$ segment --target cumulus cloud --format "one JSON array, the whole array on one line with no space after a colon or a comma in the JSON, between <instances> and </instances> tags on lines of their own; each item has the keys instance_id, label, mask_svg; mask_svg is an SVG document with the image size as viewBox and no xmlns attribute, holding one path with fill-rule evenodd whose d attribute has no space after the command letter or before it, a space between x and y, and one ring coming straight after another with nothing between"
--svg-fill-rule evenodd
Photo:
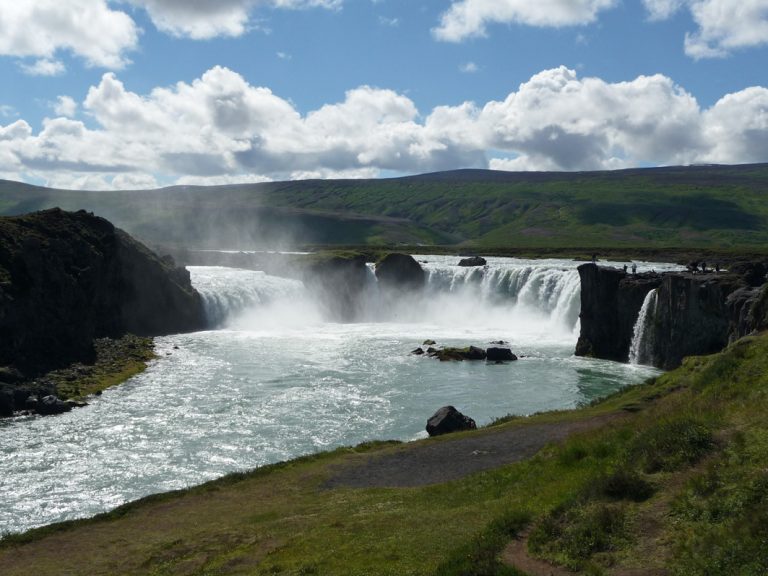
<instances>
[{"instance_id":1,"label":"cumulus cloud","mask_svg":"<svg viewBox=\"0 0 768 576\"><path fill-rule=\"evenodd\" d=\"M55 57L58 52L67 51L85 60L88 65L119 69L127 63L125 53L135 48L138 41L138 30L133 20L125 13L111 8L105 0L70 0L63 2L56 0L37 0L32 1L0 2L0 55L38 59L35 63L26 66L30 73L44 74L61 73L62 65Z\"/></svg>"},{"instance_id":2,"label":"cumulus cloud","mask_svg":"<svg viewBox=\"0 0 768 576\"><path fill-rule=\"evenodd\" d=\"M238 37L246 33L251 25L251 14L256 6L268 6L285 9L301 9L317 7L335 9L341 6L343 0L197 0L193 2L186 0L128 0L133 4L146 10L153 23L158 29L175 36L189 37L195 39L208 39L220 36Z\"/></svg>"},{"instance_id":3,"label":"cumulus cloud","mask_svg":"<svg viewBox=\"0 0 768 576\"><path fill-rule=\"evenodd\" d=\"M22 119L0 126L0 173L24 173L68 187L153 187L156 182L203 184L300 178L373 177L383 172L414 173L466 167L489 167L512 170L581 170L707 162L733 163L763 161L768 157L768 88L757 87L726 95L712 107L702 110L694 97L664 75L642 76L626 82L607 82L598 78L583 78L566 67L542 71L520 85L503 100L436 107L424 115L406 95L366 85L348 91L343 99L304 114L267 88L252 85L234 71L216 66L191 83L181 82L143 95L130 91L114 73L106 73L82 103L82 111L92 119L87 125L62 113L75 111L64 97L60 117L45 120L38 132Z\"/></svg>"},{"instance_id":4,"label":"cumulus cloud","mask_svg":"<svg viewBox=\"0 0 768 576\"><path fill-rule=\"evenodd\" d=\"M61 61L44 58L38 60L31 64L21 63L20 66L24 73L31 76L57 76L63 74L66 70L66 66Z\"/></svg>"},{"instance_id":5,"label":"cumulus cloud","mask_svg":"<svg viewBox=\"0 0 768 576\"><path fill-rule=\"evenodd\" d=\"M83 59L88 66L119 70L130 62L127 54L138 48L140 31L135 21L127 12L119 9L120 3L107 0L24 0L0 2L0 55L21 58L20 68L28 75L51 76L63 74L66 68L60 57L63 52ZM208 39L220 36L236 37L245 34L252 26L252 13L256 8L295 9L319 8L336 9L341 8L342 0L122 0L146 11L155 27L167 34L195 39Z\"/></svg>"},{"instance_id":6,"label":"cumulus cloud","mask_svg":"<svg viewBox=\"0 0 768 576\"><path fill-rule=\"evenodd\" d=\"M588 24L596 20L598 13L616 5L616 0L540 0L533 2L529 0L455 0L447 11L442 14L439 26L432 30L436 38L443 41L458 42L470 37L486 35L486 26L491 23L514 23L542 27L558 27Z\"/></svg>"},{"instance_id":7,"label":"cumulus cloud","mask_svg":"<svg viewBox=\"0 0 768 576\"><path fill-rule=\"evenodd\" d=\"M76 115L78 105L74 99L68 96L58 96L56 101L53 105L54 112L58 115L70 118Z\"/></svg>"},{"instance_id":8,"label":"cumulus cloud","mask_svg":"<svg viewBox=\"0 0 768 576\"><path fill-rule=\"evenodd\" d=\"M734 50L768 44L768 2L764 0L643 0L652 19L665 19L686 6L698 27L697 31L685 35L685 50L688 55L696 59L728 56Z\"/></svg>"}]
</instances>

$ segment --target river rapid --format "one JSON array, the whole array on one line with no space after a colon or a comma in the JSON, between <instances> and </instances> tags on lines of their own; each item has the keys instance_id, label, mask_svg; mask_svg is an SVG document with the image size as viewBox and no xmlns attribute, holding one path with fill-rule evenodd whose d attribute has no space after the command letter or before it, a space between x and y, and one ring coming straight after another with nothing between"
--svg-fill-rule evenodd
<instances>
[{"instance_id":1,"label":"river rapid","mask_svg":"<svg viewBox=\"0 0 768 576\"><path fill-rule=\"evenodd\" d=\"M455 257L418 256L429 277L424 297L395 304L381 300L372 271L366 304L355 323L337 323L323 316L322 308L300 282L252 271L210 267L190 267L193 283L203 295L214 330L156 338L158 357L144 373L90 401L90 406L55 417L22 417L0 421L0 532L18 532L55 522L94 515L147 495L190 486L231 473L335 447L379 439L409 440L424 437L426 420L438 407L451 404L483 425L500 416L576 407L659 372L650 367L573 357L577 337L580 289L576 262L561 260L520 260L492 257L485 268L459 268ZM446 363L409 354L429 338L441 345L486 347L501 339L522 359L502 366L480 362ZM671 269L663 264L640 264L638 271Z\"/></svg>"}]
</instances>

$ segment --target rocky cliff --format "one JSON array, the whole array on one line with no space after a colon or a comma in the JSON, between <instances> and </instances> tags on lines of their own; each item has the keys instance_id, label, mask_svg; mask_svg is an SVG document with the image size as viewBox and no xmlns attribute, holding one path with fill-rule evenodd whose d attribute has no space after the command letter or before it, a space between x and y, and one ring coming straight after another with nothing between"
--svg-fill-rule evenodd
<instances>
[{"instance_id":1,"label":"rocky cliff","mask_svg":"<svg viewBox=\"0 0 768 576\"><path fill-rule=\"evenodd\" d=\"M662 279L660 275L651 273L632 275L616 268L602 267L590 263L582 265L578 268L581 282L581 330L575 354L619 361L627 361L634 328L642 304L649 291L660 286Z\"/></svg>"},{"instance_id":2,"label":"rocky cliff","mask_svg":"<svg viewBox=\"0 0 768 576\"><path fill-rule=\"evenodd\" d=\"M205 325L201 297L191 286L188 271L175 267L170 259L161 259L144 246L106 220L82 211L74 213L53 209L18 217L0 218L0 365L29 376L76 361L87 361L92 358L94 338L132 333L139 335L159 335L199 329Z\"/></svg>"},{"instance_id":3,"label":"rocky cliff","mask_svg":"<svg viewBox=\"0 0 768 576\"><path fill-rule=\"evenodd\" d=\"M650 340L652 364L670 370L679 365L685 356L707 354L719 351L730 342L754 331L768 328L768 290L763 284L765 277L759 264L733 268L729 273L692 274L688 272L631 275L616 269L599 267L594 264L586 264L578 267L582 285L581 302L581 331L575 354L627 362L634 329L645 296L652 288L657 290L655 307L646 326L647 336Z\"/></svg>"}]
</instances>

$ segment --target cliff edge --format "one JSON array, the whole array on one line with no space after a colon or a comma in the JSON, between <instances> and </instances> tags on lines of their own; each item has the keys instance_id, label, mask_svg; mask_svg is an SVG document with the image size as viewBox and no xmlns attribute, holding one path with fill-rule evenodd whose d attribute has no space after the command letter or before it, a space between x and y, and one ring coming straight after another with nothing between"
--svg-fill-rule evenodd
<instances>
[{"instance_id":1,"label":"cliff edge","mask_svg":"<svg viewBox=\"0 0 768 576\"><path fill-rule=\"evenodd\" d=\"M84 211L73 212L52 209L21 216L0 218L0 369L7 378L30 377L75 361L90 361L94 355L93 339L103 337L118 337L130 332L144 337L196 330L205 327L201 297L191 285L188 271L175 266L170 258L161 258L106 220Z\"/></svg>"}]
</instances>

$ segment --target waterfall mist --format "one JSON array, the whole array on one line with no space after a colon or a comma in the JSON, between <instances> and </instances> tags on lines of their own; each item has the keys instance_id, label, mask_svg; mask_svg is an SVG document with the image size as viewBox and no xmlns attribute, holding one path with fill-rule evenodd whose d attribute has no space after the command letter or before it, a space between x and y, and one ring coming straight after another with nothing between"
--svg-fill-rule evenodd
<instances>
[{"instance_id":1,"label":"waterfall mist","mask_svg":"<svg viewBox=\"0 0 768 576\"><path fill-rule=\"evenodd\" d=\"M533 263L504 261L483 267L465 268L454 265L451 257L432 257L424 265L427 280L423 291L414 292L386 290L378 285L371 265L368 269L368 279L349 317L356 323L387 323L433 327L457 333L479 329L495 331L502 337L510 335L572 341L577 335L580 287L577 269L549 262ZM340 322L323 300L330 295L314 293L300 281L272 276L260 272L212 267L190 267L193 283L203 296L211 327L259 330L281 330L304 329L325 322Z\"/></svg>"}]
</instances>

